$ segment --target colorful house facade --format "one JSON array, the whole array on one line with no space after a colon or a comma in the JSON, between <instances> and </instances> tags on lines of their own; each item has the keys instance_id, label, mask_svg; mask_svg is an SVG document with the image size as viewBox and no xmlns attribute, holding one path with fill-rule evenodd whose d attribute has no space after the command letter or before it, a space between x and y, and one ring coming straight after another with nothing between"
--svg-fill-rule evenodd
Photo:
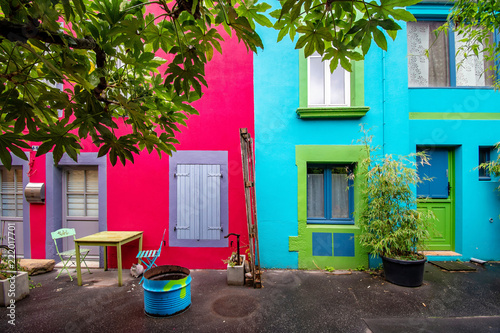
<instances>
[{"instance_id":1,"label":"colorful house facade","mask_svg":"<svg viewBox=\"0 0 500 333\"><path fill-rule=\"evenodd\" d=\"M421 171L435 180L419 187L416 195L430 198L419 202L419 209L432 209L439 220L428 250L434 251L428 258L498 260L500 256L500 198L495 190L498 184L494 177L477 169L479 163L496 158L494 146L500 139L496 130L500 124L500 94L493 89L490 81L476 74L475 68L485 68L480 60L457 69L455 52L458 42L454 35L442 36L428 58L422 52L432 44L433 29L444 22L450 6L432 3L410 7L418 21L404 25L395 41L389 43L387 52L373 47L364 61L354 62L352 74L338 69L332 76L316 54L308 59L288 41L276 42L278 33L268 28L258 30L266 49L253 56L234 38L226 38L222 55L216 53L207 68L208 87L202 99L195 104L201 115L190 118L178 137L180 143L172 157L141 153L132 164L112 166L107 157L97 158L97 148L87 141L77 163L66 156L56 166L50 154L35 158L36 150L26 152L29 162L13 157L13 170L0 167L2 208L0 220L14 226L18 253L26 258L57 258L51 232L63 227L75 228L79 237L105 230L144 231L143 249L158 249L164 229L166 244L157 263L181 265L190 268L225 268L224 262L237 246L223 237L230 233L241 234L242 253L248 243L239 133L239 128L246 128L255 140L257 206L259 230L260 263L263 268L354 269L369 266L369 256L356 240L359 230L357 221L363 183L355 175L357 165L365 156L362 150L360 124L369 129L380 154L408 154L425 149L431 157L431 166ZM45 203L27 203L23 191L28 183L44 183ZM138 243L123 246L124 268L134 263ZM96 248L91 251L91 259L103 261L102 249ZM112 266L116 251L109 249Z\"/></svg>"},{"instance_id":2,"label":"colorful house facade","mask_svg":"<svg viewBox=\"0 0 500 333\"><path fill-rule=\"evenodd\" d=\"M165 246L156 264L173 264L193 268L224 268L223 260L228 258L236 248L236 242L223 237L230 233L241 234L242 249L248 243L239 128L246 128L253 135L253 106L252 55L235 39L227 37L222 47L224 55L216 53L206 69L208 88L204 92L204 97L194 105L201 115L189 118L188 124L177 137L180 142L172 157L165 155L160 159L156 154L141 153L133 163L111 165L107 156L97 158L98 149L89 141L85 141L77 163L65 155L56 166L51 153L36 158L36 147L26 152L29 162L14 157L12 171L1 166L1 193L2 201L1 220L5 222L4 234L15 229L17 250L20 257L37 259L46 258L59 260L51 233L63 227L76 228L77 238L102 231L143 231L143 249L158 249L165 229ZM28 203L24 196L24 189L28 183L43 183L45 187L45 203ZM136 260L138 240L122 246L123 267L130 267ZM92 248L90 259L103 261L102 248ZM109 265L116 268L116 249L108 248ZM71 240L58 246L65 250L75 246Z\"/></svg>"},{"instance_id":3,"label":"colorful house facade","mask_svg":"<svg viewBox=\"0 0 500 333\"><path fill-rule=\"evenodd\" d=\"M495 189L498 184L492 177L476 169L481 162L495 158L494 144L499 141L497 128L500 124L500 95L478 70L487 66L481 59L468 58L457 71L456 66L462 59L454 57L458 39L451 33L448 37L443 34L431 49L429 59L424 53L433 43L433 29L444 23L450 6L434 2L411 7L418 21L404 25L395 41L389 43L387 52L373 47L363 62L354 62L352 74L339 69L331 75L319 56L306 58L289 42L276 43L277 35L273 30L259 30L265 44L265 50L254 57L257 196L262 267L313 269L332 267L336 269L354 269L369 266L369 256L356 239L359 232L356 212L359 208L362 184L359 179L345 176L354 172L356 165L364 156L359 141L364 136L360 131L360 123L373 135L373 145L378 146L380 154L407 154L425 149L430 156L432 166L419 171L435 180L418 186L417 195L428 200L419 200L419 209L431 209L439 219L427 249L434 251L428 254L429 259L445 260L479 258L485 260L498 260L500 253L499 197Z\"/></svg>"}]
</instances>

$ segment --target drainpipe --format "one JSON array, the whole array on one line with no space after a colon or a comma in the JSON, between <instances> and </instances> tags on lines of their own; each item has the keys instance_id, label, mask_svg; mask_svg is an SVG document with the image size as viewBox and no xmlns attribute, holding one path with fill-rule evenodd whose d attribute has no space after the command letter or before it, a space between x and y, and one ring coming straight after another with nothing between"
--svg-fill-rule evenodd
<instances>
[{"instance_id":1,"label":"drainpipe","mask_svg":"<svg viewBox=\"0 0 500 333\"><path fill-rule=\"evenodd\" d=\"M386 51L382 50L382 98L382 130L382 155L385 156L385 145L386 143L385 138L385 128L386 122L385 124L386 94Z\"/></svg>"}]
</instances>

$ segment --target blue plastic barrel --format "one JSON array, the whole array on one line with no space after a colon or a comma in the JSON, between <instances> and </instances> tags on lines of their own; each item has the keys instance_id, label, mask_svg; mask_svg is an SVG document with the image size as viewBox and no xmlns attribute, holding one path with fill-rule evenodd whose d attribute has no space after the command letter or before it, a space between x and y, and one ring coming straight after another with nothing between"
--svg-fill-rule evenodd
<instances>
[{"instance_id":1,"label":"blue plastic barrel","mask_svg":"<svg viewBox=\"0 0 500 333\"><path fill-rule=\"evenodd\" d=\"M151 269L145 272L143 281L144 297L145 313L150 316L157 317L169 317L183 312L189 308L191 304L191 278L189 269L180 266L166 265L162 265Z\"/></svg>"}]
</instances>

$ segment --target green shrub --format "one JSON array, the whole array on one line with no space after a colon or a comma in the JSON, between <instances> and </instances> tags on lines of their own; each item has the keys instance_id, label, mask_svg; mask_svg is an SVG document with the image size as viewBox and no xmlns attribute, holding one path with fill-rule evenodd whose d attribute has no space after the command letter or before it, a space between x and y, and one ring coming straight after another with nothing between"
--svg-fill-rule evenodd
<instances>
[{"instance_id":1,"label":"green shrub","mask_svg":"<svg viewBox=\"0 0 500 333\"><path fill-rule=\"evenodd\" d=\"M423 153L418 153L395 157L391 155L380 156L375 154L376 150L371 147L371 139L364 130L365 137L362 141L366 150L366 157L358 166L360 175L365 184L361 186L363 194L363 206L358 220L360 225L361 231L359 238L361 244L366 247L373 254L407 260L416 260L422 258L418 251L424 249L424 243L429 237L429 230L434 216L431 211L417 211L417 201L415 191L416 185L422 182L417 172L418 164L429 164L427 156Z\"/></svg>"}]
</instances>

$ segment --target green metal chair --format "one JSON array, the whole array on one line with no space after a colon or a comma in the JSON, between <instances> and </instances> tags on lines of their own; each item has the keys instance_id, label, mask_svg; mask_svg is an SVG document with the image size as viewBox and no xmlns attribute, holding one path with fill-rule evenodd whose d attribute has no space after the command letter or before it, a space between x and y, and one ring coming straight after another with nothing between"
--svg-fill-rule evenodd
<instances>
[{"instance_id":1,"label":"green metal chair","mask_svg":"<svg viewBox=\"0 0 500 333\"><path fill-rule=\"evenodd\" d=\"M74 249L66 251L60 252L58 248L57 241L59 239L73 236L73 240L76 239L75 235L76 233L74 228L63 228L51 233L53 239L55 243L56 250L63 264L63 267L59 273L56 277L56 280L64 270L66 270L72 282L73 279L68 269L71 264L77 264L71 259L76 258L76 250ZM80 262L85 264L90 275L91 274L90 270L85 261L86 257L90 251L90 249L84 249L80 248Z\"/></svg>"}]
</instances>

